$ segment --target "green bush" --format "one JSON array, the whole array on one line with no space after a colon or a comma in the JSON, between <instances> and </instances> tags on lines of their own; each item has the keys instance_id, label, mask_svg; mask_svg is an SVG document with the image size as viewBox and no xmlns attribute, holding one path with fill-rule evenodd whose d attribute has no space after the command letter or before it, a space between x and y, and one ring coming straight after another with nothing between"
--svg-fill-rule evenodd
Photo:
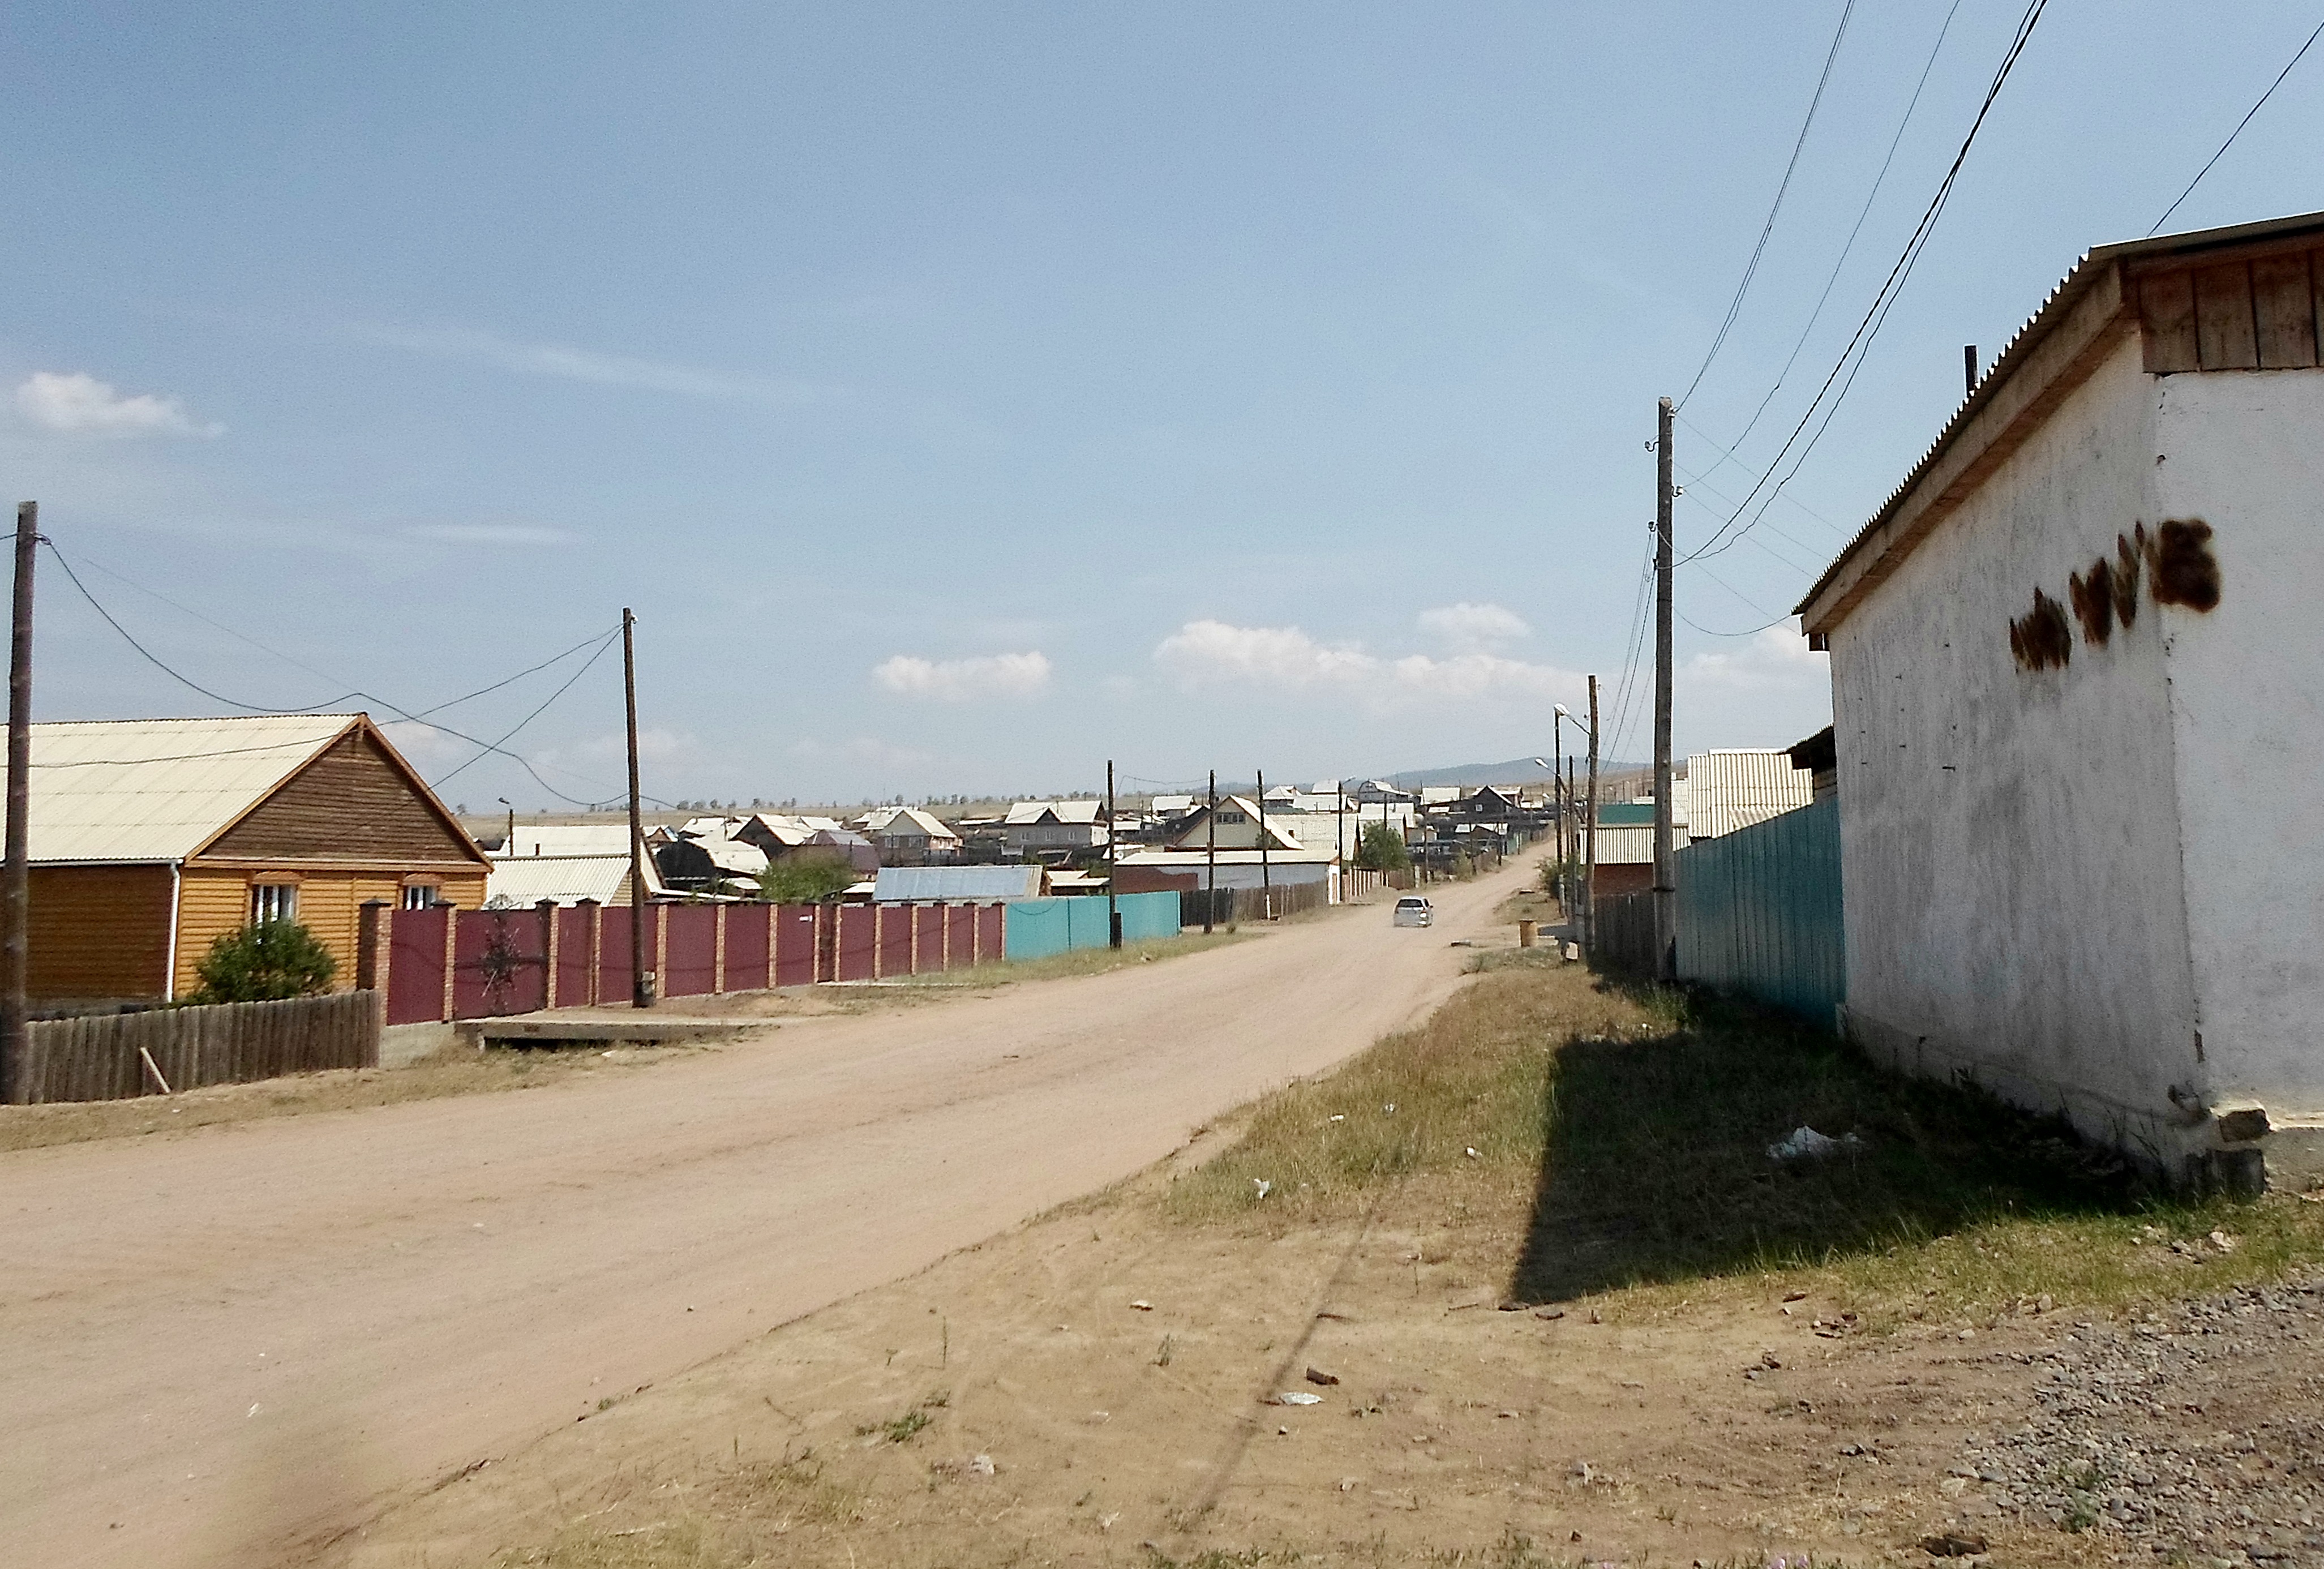
<instances>
[{"instance_id":1,"label":"green bush","mask_svg":"<svg viewBox=\"0 0 2324 1569\"><path fill-rule=\"evenodd\" d=\"M812 903L835 900L859 879L857 872L843 858L828 854L807 853L790 856L770 864L758 875L761 896L772 903Z\"/></svg>"},{"instance_id":2,"label":"green bush","mask_svg":"<svg viewBox=\"0 0 2324 1569\"><path fill-rule=\"evenodd\" d=\"M1358 868L1384 872L1399 871L1410 867L1411 860L1402 830L1386 823L1374 823L1364 826L1356 856Z\"/></svg>"},{"instance_id":3,"label":"green bush","mask_svg":"<svg viewBox=\"0 0 2324 1569\"><path fill-rule=\"evenodd\" d=\"M268 920L219 936L196 968L202 983L191 1000L204 1004L289 999L319 992L328 988L337 971L337 961L308 928L292 920Z\"/></svg>"}]
</instances>

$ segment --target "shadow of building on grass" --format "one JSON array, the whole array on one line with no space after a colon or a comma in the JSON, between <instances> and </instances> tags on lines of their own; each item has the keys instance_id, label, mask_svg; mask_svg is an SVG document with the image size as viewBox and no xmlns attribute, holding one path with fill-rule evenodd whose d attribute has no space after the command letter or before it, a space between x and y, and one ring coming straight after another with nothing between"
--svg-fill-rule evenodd
<instances>
[{"instance_id":1,"label":"shadow of building on grass","mask_svg":"<svg viewBox=\"0 0 2324 1569\"><path fill-rule=\"evenodd\" d=\"M2120 1158L2081 1142L2061 1119L2031 1116L1973 1087L1913 1080L1877 1067L1839 1040L1772 1011L1701 994L1642 992L1664 1024L1632 1038L1576 1038L1560 1050L1543 1097L1544 1153L1530 1221L1509 1286L1513 1297L1544 1303L1621 1287L1804 1264L1938 1236L2001 1214L2119 1212L2135 1207L2143 1196ZM1777 1161L1769 1148L1803 1125L1853 1143L1821 1158Z\"/></svg>"}]
</instances>

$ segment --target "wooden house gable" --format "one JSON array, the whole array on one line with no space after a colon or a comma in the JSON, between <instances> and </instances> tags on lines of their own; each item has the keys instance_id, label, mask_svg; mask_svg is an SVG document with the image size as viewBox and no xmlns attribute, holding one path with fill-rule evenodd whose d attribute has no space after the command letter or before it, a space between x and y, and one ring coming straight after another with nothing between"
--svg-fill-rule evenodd
<instances>
[{"instance_id":1,"label":"wooden house gable","mask_svg":"<svg viewBox=\"0 0 2324 1569\"><path fill-rule=\"evenodd\" d=\"M197 852L193 859L210 862L329 862L412 867L484 863L484 857L401 761L368 725L355 725Z\"/></svg>"}]
</instances>

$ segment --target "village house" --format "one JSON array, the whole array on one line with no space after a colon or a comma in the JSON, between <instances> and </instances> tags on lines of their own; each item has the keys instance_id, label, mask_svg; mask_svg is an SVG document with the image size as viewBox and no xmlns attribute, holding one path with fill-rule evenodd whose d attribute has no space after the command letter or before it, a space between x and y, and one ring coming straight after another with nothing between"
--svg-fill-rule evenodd
<instances>
[{"instance_id":1,"label":"village house","mask_svg":"<svg viewBox=\"0 0 2324 1569\"><path fill-rule=\"evenodd\" d=\"M1880 1057L1933 1075L1965 1075L2025 1106L2061 1109L2083 1130L2172 1173L2236 1180L2315 1169L2324 1140L2324 1061L2314 1015L2324 984L2316 890L2324 886L2324 840L2298 828L2324 811L2317 678L2324 665L2324 536L2314 518L2324 483L2324 369L2318 365L2324 213L2107 246L2088 254L1997 359L1929 450L1799 606L1807 636L1831 654L1844 902L1847 1028Z\"/></svg>"},{"instance_id":2,"label":"village house","mask_svg":"<svg viewBox=\"0 0 2324 1569\"><path fill-rule=\"evenodd\" d=\"M1172 826L1164 842L1170 848L1204 850L1214 843L1220 849L1258 849L1261 843L1261 812L1259 805L1249 797L1232 796L1220 799L1214 812L1206 801ZM1299 851L1303 843L1270 811L1265 815L1266 840L1270 851Z\"/></svg>"},{"instance_id":3,"label":"village house","mask_svg":"<svg viewBox=\"0 0 2324 1569\"><path fill-rule=\"evenodd\" d=\"M29 994L34 1001L176 999L198 987L196 967L217 937L260 920L290 919L306 926L338 962L338 986L354 983L358 909L369 900L415 909L443 902L477 909L484 901L488 858L364 714L54 723L31 727Z\"/></svg>"},{"instance_id":4,"label":"village house","mask_svg":"<svg viewBox=\"0 0 2324 1569\"><path fill-rule=\"evenodd\" d=\"M876 812L863 832L879 852L881 866L928 866L950 864L960 858L963 847L962 836L927 811L910 808L892 808Z\"/></svg>"},{"instance_id":5,"label":"village house","mask_svg":"<svg viewBox=\"0 0 2324 1569\"><path fill-rule=\"evenodd\" d=\"M1003 842L1008 852L1060 860L1105 845L1110 832L1104 801L1093 799L1018 802L1010 807L1002 825Z\"/></svg>"}]
</instances>

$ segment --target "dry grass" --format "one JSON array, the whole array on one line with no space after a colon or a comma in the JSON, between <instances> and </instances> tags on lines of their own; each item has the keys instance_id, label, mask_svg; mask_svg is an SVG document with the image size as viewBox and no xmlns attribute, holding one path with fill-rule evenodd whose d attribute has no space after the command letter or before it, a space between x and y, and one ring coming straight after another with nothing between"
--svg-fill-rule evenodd
<instances>
[{"instance_id":1,"label":"dry grass","mask_svg":"<svg viewBox=\"0 0 2324 1569\"><path fill-rule=\"evenodd\" d=\"M1725 1278L1761 1286L1770 1275L1846 1297L1877 1324L1924 1316L1987 1319L2042 1299L2107 1309L2280 1276L2324 1259L2324 1207L2281 1195L2258 1204L2158 1195L2107 1153L2080 1144L2062 1124L2021 1112L1971 1089L1916 1081L1881 1070L1835 1040L1766 1012L1680 992L1600 982L1538 951L1480 954L1484 975L1417 1029L1389 1038L1330 1076L1290 1087L1248 1110L1231 1146L1169 1186L1162 1210L1178 1223L1257 1225L1273 1232L1355 1215L1388 1184L1425 1176L1447 1212L1508 1227L1508 1291L1526 1301L1621 1292L1645 1311ZM1862 1143L1822 1162L1773 1162L1767 1147L1803 1124Z\"/></svg>"}]
</instances>

